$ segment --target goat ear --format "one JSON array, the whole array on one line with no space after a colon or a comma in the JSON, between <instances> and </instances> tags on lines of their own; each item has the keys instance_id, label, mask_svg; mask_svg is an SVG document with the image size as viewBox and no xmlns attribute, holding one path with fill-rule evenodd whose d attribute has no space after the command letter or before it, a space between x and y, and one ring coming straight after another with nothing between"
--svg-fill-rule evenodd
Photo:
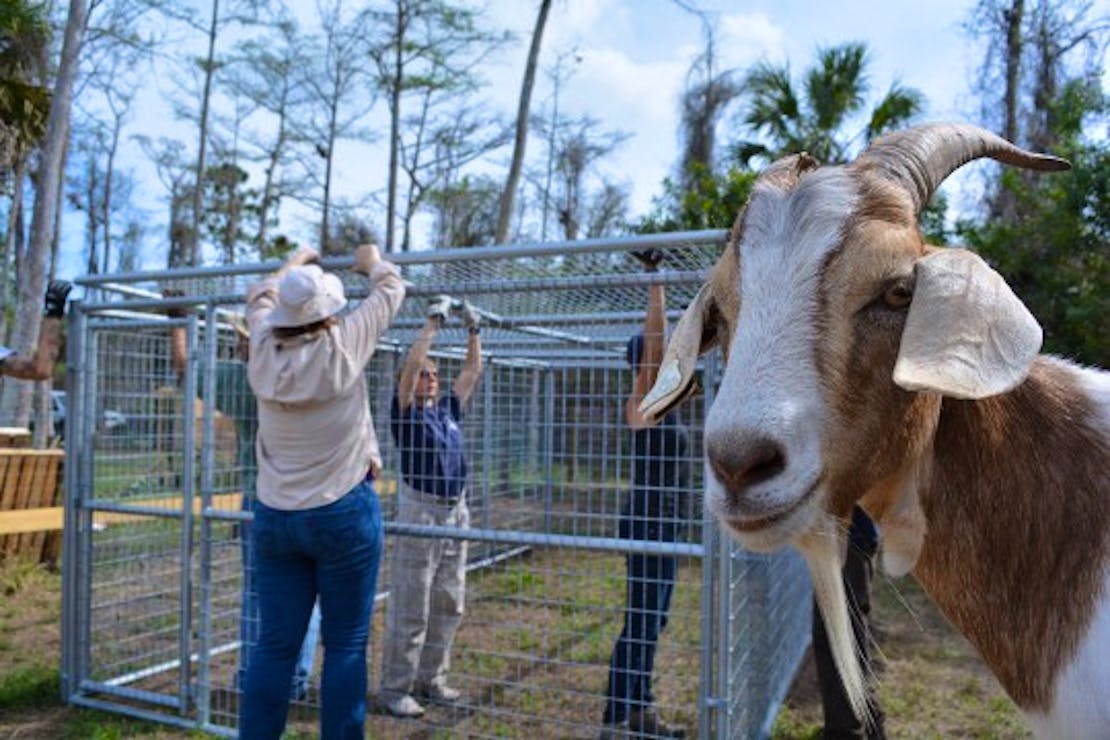
<instances>
[{"instance_id":1,"label":"goat ear","mask_svg":"<svg viewBox=\"0 0 1110 740\"><path fill-rule=\"evenodd\" d=\"M1024 380L1041 346L1042 332L1036 320L999 275L974 253L960 249L939 249L916 262L914 293L902 334L900 348L893 375L894 382L907 390L934 392L959 399L980 399L1011 390Z\"/></svg>"},{"instance_id":2,"label":"goat ear","mask_svg":"<svg viewBox=\"0 0 1110 740\"><path fill-rule=\"evenodd\" d=\"M711 304L711 283L706 283L699 291L680 319L669 341L654 385L641 402L639 409L645 418L653 422L662 418L666 413L696 390L695 371L699 355L716 344L715 324L717 313Z\"/></svg>"}]
</instances>

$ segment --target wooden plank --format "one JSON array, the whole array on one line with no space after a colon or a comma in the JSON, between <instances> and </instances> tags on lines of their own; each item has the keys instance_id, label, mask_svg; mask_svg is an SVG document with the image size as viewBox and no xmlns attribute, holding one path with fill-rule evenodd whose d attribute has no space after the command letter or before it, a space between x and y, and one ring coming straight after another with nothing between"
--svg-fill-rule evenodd
<instances>
[{"instance_id":1,"label":"wooden plank","mask_svg":"<svg viewBox=\"0 0 1110 740\"><path fill-rule=\"evenodd\" d=\"M62 551L62 527L57 529L43 530L39 562L56 562L61 559ZM58 465L52 467L53 478L47 481L47 485L52 492L46 506L61 508L62 498L62 487L64 482L65 456L58 458Z\"/></svg>"},{"instance_id":2,"label":"wooden plank","mask_svg":"<svg viewBox=\"0 0 1110 740\"><path fill-rule=\"evenodd\" d=\"M62 530L64 518L64 507L46 507L42 508L8 511L0 511L0 532L13 536L23 533L58 530Z\"/></svg>"},{"instance_id":3,"label":"wooden plank","mask_svg":"<svg viewBox=\"0 0 1110 740\"><path fill-rule=\"evenodd\" d=\"M47 458L41 458L44 462L49 463L43 466L42 476L38 506L43 508L56 507L59 502L59 473L62 462L62 458L52 461ZM46 562L53 559L47 551L47 546L54 537L46 531L40 530L24 536L29 540L25 547L38 562Z\"/></svg>"},{"instance_id":4,"label":"wooden plank","mask_svg":"<svg viewBox=\"0 0 1110 740\"><path fill-rule=\"evenodd\" d=\"M3 501L0 501L0 510L16 510L26 508L20 505L23 494L23 488L26 484L24 477L26 465L28 458L14 456L9 460L9 464L4 481L4 490ZM5 536L0 544L0 557L7 557L14 554L18 540L18 535Z\"/></svg>"},{"instance_id":5,"label":"wooden plank","mask_svg":"<svg viewBox=\"0 0 1110 740\"><path fill-rule=\"evenodd\" d=\"M24 457L19 463L16 477L18 481L14 487L14 496L11 506L6 508L21 510L31 508L28 503L31 497L34 475L35 457ZM4 547L3 554L6 558L18 554L21 539L20 535L12 535L7 538Z\"/></svg>"},{"instance_id":6,"label":"wooden plank","mask_svg":"<svg viewBox=\"0 0 1110 740\"><path fill-rule=\"evenodd\" d=\"M63 507L42 507L11 511L0 511L0 535L9 535L40 531L62 530L63 524ZM152 515L110 512L101 511L94 514L94 523L106 525L138 521L149 519ZM182 506L182 498L178 496L168 496L129 502L133 504L152 508L179 511ZM212 508L222 511L238 511L241 507L241 494L237 492L212 495ZM395 479L389 478L376 480L375 485L379 495L389 495L396 491ZM199 516L201 508L199 497L194 502L194 514Z\"/></svg>"}]
</instances>

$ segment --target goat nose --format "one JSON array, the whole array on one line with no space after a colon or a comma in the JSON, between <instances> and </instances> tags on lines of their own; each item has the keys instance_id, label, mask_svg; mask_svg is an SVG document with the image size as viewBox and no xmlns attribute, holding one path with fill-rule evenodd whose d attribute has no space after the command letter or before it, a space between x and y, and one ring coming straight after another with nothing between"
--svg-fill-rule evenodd
<instances>
[{"instance_id":1,"label":"goat nose","mask_svg":"<svg viewBox=\"0 0 1110 740\"><path fill-rule=\"evenodd\" d=\"M734 496L741 495L745 489L771 479L782 473L786 467L786 457L782 446L775 440L768 438L759 438L742 445L726 445L723 440L707 440L707 457L713 472L718 479Z\"/></svg>"}]
</instances>

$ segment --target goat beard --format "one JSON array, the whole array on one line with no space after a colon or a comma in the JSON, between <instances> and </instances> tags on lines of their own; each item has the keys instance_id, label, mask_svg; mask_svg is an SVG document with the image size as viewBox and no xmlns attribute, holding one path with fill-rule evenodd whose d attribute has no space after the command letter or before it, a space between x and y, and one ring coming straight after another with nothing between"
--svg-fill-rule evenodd
<instances>
[{"instance_id":1,"label":"goat beard","mask_svg":"<svg viewBox=\"0 0 1110 740\"><path fill-rule=\"evenodd\" d=\"M872 676L864 677L858 658L858 648L849 618L848 605L842 574L847 544L846 528L833 516L826 514L809 531L798 539L795 544L806 560L820 613L823 619L834 662L855 716L870 724L872 720L867 702L866 681L872 680Z\"/></svg>"}]
</instances>

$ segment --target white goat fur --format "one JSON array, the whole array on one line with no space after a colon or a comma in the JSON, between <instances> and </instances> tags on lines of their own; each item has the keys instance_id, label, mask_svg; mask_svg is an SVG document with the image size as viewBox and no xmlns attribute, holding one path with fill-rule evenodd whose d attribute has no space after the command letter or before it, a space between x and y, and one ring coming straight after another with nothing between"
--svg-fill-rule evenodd
<instances>
[{"instance_id":1,"label":"white goat fur","mask_svg":"<svg viewBox=\"0 0 1110 740\"><path fill-rule=\"evenodd\" d=\"M675 330L655 386L641 408L657 418L685 394L699 353L721 344L727 359L716 401L706 420L707 505L747 548L764 551L792 543L806 554L839 669L858 714L865 705L839 573L847 517L857 501L878 521L882 532L884 568L898 576L911 570L945 614L974 644L1041 737L1095 737L1110 725L1110 374L1038 354L1041 328L995 272L969 251L926 247L916 224L918 212L944 176L982 155L1032 169L1066 169L1061 159L1027 153L974 126L936 123L885 137L851 165L819 168L805 155L779 160L760 178L712 275Z\"/></svg>"}]
</instances>

